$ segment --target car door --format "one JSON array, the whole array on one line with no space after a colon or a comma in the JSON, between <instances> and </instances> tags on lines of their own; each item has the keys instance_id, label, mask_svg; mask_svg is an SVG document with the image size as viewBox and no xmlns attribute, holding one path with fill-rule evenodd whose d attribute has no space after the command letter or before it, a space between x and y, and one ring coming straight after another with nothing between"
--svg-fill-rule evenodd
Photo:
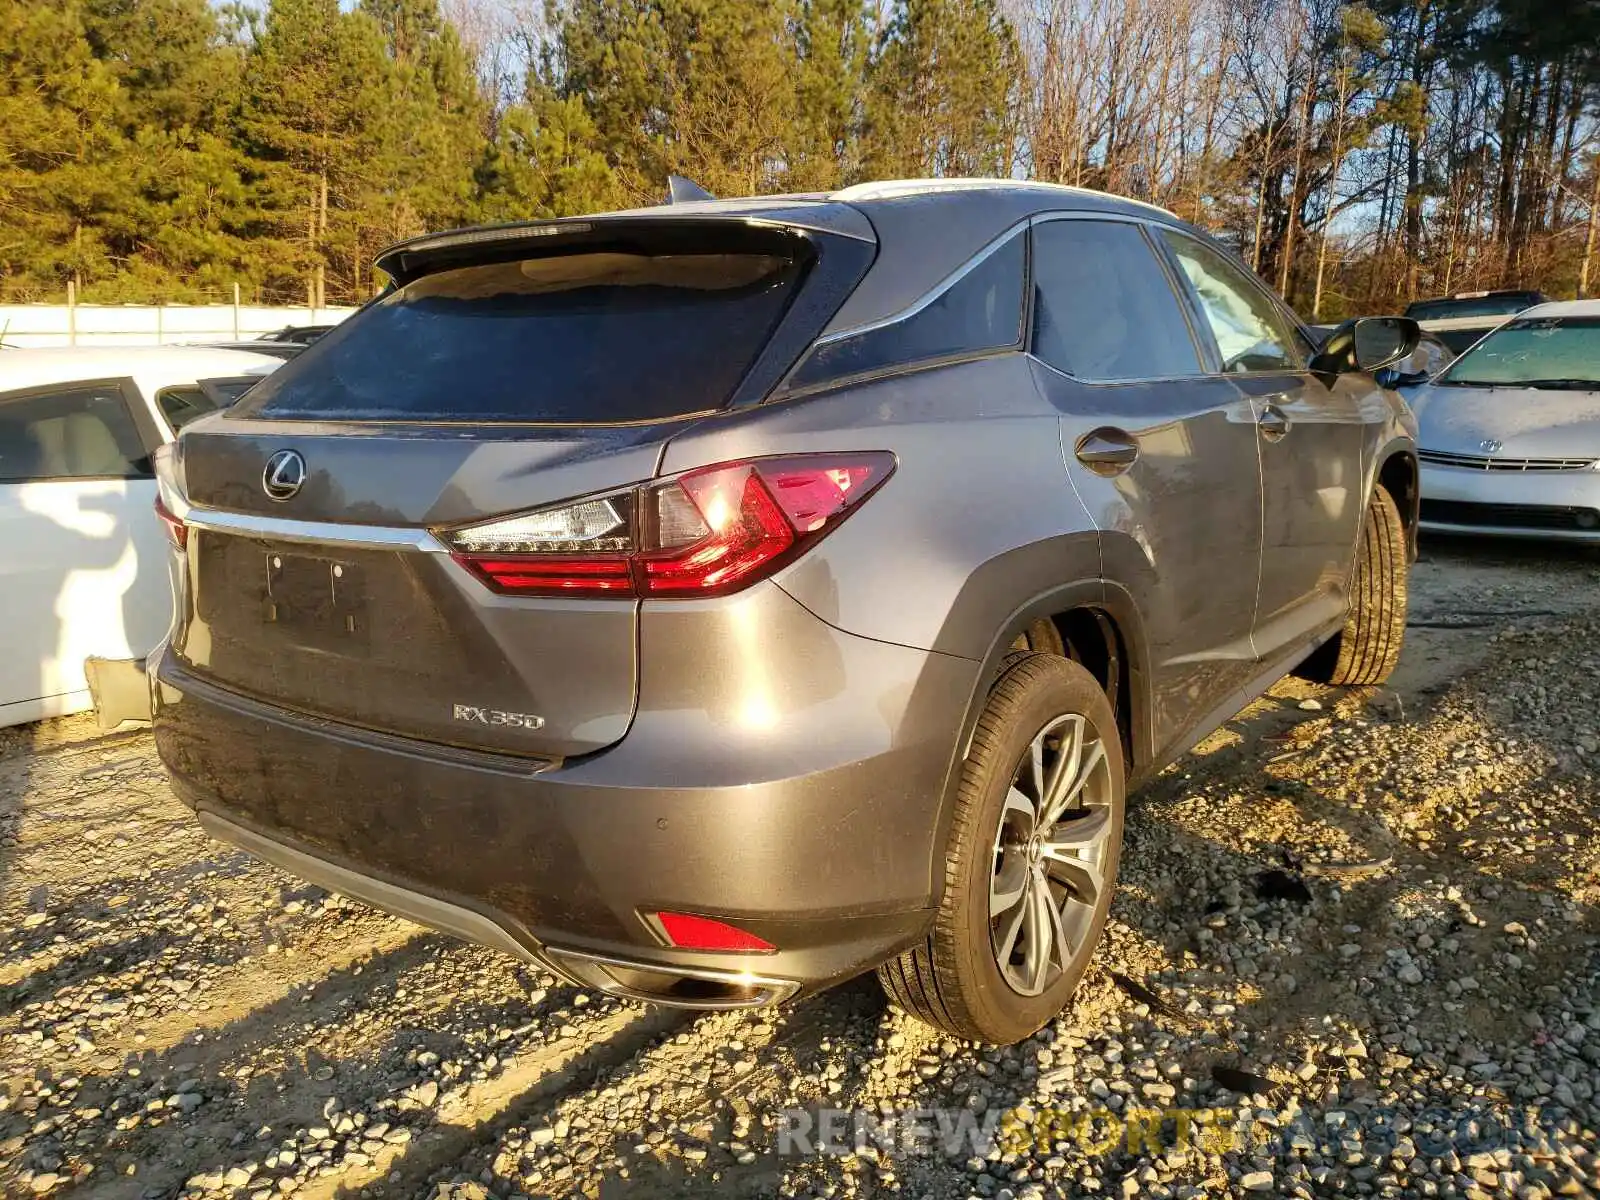
<instances>
[{"instance_id":1,"label":"car door","mask_svg":"<svg viewBox=\"0 0 1600 1200\"><path fill-rule=\"evenodd\" d=\"M1251 634L1260 556L1260 488L1254 417L1250 402L1231 382L1210 372L1175 280L1142 224L1136 222L1064 216L1036 220L1032 230L1032 359L1038 386L1062 415L1060 426L1068 475L1100 529L1105 577L1132 592L1144 625L1152 680L1152 734L1158 755L1174 746L1234 698L1256 669Z\"/></svg>"},{"instance_id":2,"label":"car door","mask_svg":"<svg viewBox=\"0 0 1600 1200\"><path fill-rule=\"evenodd\" d=\"M1339 626L1346 613L1351 564L1364 507L1362 458L1370 383L1364 376L1346 375L1326 382L1308 369L1309 344L1273 296L1258 281L1216 249L1181 232L1167 228L1162 235L1212 338L1223 373L1249 402L1255 417L1262 476L1262 559L1253 624L1256 652L1269 663L1308 648Z\"/></svg>"},{"instance_id":3,"label":"car door","mask_svg":"<svg viewBox=\"0 0 1600 1200\"><path fill-rule=\"evenodd\" d=\"M152 513L155 491L149 457L156 439L153 423L127 379L69 383L0 393L0 594L5 597L5 620L0 623L0 725L80 710L90 705L83 663L87 657L140 658L157 643L170 623L170 595L162 533Z\"/></svg>"}]
</instances>

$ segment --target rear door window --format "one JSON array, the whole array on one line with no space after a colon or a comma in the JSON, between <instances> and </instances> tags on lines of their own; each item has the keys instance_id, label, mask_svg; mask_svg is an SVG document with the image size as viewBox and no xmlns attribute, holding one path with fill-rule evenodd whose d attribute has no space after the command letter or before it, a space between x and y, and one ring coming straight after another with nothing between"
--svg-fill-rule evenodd
<instances>
[{"instance_id":1,"label":"rear door window","mask_svg":"<svg viewBox=\"0 0 1600 1200\"><path fill-rule=\"evenodd\" d=\"M242 415L370 420L483 421L595 424L663 419L716 409L727 402L779 323L802 275L803 264L777 253L637 253L605 251L572 253L442 270L397 288L316 341L311 348L266 378L235 411Z\"/></svg>"},{"instance_id":2,"label":"rear door window","mask_svg":"<svg viewBox=\"0 0 1600 1200\"><path fill-rule=\"evenodd\" d=\"M118 381L66 385L0 394L0 484L67 480L144 478L150 475L150 459L130 412L122 384Z\"/></svg>"},{"instance_id":3,"label":"rear door window","mask_svg":"<svg viewBox=\"0 0 1600 1200\"><path fill-rule=\"evenodd\" d=\"M1019 232L992 250L928 302L896 321L819 344L791 377L790 387L809 387L826 381L1015 346L1020 343L1026 237Z\"/></svg>"},{"instance_id":4,"label":"rear door window","mask_svg":"<svg viewBox=\"0 0 1600 1200\"><path fill-rule=\"evenodd\" d=\"M1203 368L1181 304L1166 273L1143 234L1135 225L1093 220L1060 220L1037 223L1033 233L1034 314L1033 353L1051 366L1076 379L1110 381L1191 376L1201 373Z\"/></svg>"}]
</instances>

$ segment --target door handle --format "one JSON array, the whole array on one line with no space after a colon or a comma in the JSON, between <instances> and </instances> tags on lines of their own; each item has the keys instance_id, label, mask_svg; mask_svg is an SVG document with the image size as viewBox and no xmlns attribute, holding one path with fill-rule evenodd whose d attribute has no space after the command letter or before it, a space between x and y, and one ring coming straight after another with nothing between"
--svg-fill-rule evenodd
<instances>
[{"instance_id":1,"label":"door handle","mask_svg":"<svg viewBox=\"0 0 1600 1200\"><path fill-rule=\"evenodd\" d=\"M1290 430L1292 423L1287 414L1275 404L1269 402L1264 407L1257 422L1261 436L1268 441L1275 442L1286 436Z\"/></svg>"},{"instance_id":2,"label":"door handle","mask_svg":"<svg viewBox=\"0 0 1600 1200\"><path fill-rule=\"evenodd\" d=\"M1103 426L1088 433L1078 440L1075 449L1076 458L1093 473L1107 477L1115 476L1125 471L1136 462L1139 452L1137 439L1124 430Z\"/></svg>"}]
</instances>

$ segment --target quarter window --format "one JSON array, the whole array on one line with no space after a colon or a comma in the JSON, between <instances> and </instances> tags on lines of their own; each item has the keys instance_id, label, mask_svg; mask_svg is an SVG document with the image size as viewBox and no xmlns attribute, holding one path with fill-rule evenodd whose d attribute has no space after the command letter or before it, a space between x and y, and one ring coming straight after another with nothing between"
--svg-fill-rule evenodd
<instances>
[{"instance_id":1,"label":"quarter window","mask_svg":"<svg viewBox=\"0 0 1600 1200\"><path fill-rule=\"evenodd\" d=\"M148 477L150 464L118 382L109 382L0 394L0 484L60 480Z\"/></svg>"},{"instance_id":2,"label":"quarter window","mask_svg":"<svg viewBox=\"0 0 1600 1200\"><path fill-rule=\"evenodd\" d=\"M1199 375L1202 366L1180 303L1167 276L1141 231L1133 225L1093 220L1062 220L1039 223L1034 229L1034 354L1053 367L1080 380L1107 381Z\"/></svg>"},{"instance_id":3,"label":"quarter window","mask_svg":"<svg viewBox=\"0 0 1600 1200\"><path fill-rule=\"evenodd\" d=\"M1012 347L1020 343L1025 246L1023 234L1017 234L998 247L925 306L901 320L818 346L795 372L790 386L800 387L900 366Z\"/></svg>"},{"instance_id":4,"label":"quarter window","mask_svg":"<svg viewBox=\"0 0 1600 1200\"><path fill-rule=\"evenodd\" d=\"M1193 289L1217 343L1224 370L1230 373L1299 370L1304 364L1295 349L1292 327L1257 283L1219 253L1195 239L1169 230L1161 231Z\"/></svg>"}]
</instances>

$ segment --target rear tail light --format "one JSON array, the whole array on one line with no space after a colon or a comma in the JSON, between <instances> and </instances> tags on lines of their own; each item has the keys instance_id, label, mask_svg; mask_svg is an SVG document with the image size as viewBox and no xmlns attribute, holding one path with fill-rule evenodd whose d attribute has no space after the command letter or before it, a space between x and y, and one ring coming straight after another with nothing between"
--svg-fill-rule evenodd
<instances>
[{"instance_id":1,"label":"rear tail light","mask_svg":"<svg viewBox=\"0 0 1600 1200\"><path fill-rule=\"evenodd\" d=\"M746 931L718 920L690 914L662 911L654 914L655 920L668 943L674 948L727 952L772 953L778 949L775 945Z\"/></svg>"},{"instance_id":2,"label":"rear tail light","mask_svg":"<svg viewBox=\"0 0 1600 1200\"><path fill-rule=\"evenodd\" d=\"M811 455L720 464L623 491L444 533L454 558L498 593L537 596L722 596L764 578L800 554L846 518L894 469L894 456L885 452Z\"/></svg>"},{"instance_id":3,"label":"rear tail light","mask_svg":"<svg viewBox=\"0 0 1600 1200\"><path fill-rule=\"evenodd\" d=\"M156 515L161 521L169 539L175 549L181 551L186 550L187 534L187 525L168 508L164 500L158 495L154 505Z\"/></svg>"}]
</instances>

